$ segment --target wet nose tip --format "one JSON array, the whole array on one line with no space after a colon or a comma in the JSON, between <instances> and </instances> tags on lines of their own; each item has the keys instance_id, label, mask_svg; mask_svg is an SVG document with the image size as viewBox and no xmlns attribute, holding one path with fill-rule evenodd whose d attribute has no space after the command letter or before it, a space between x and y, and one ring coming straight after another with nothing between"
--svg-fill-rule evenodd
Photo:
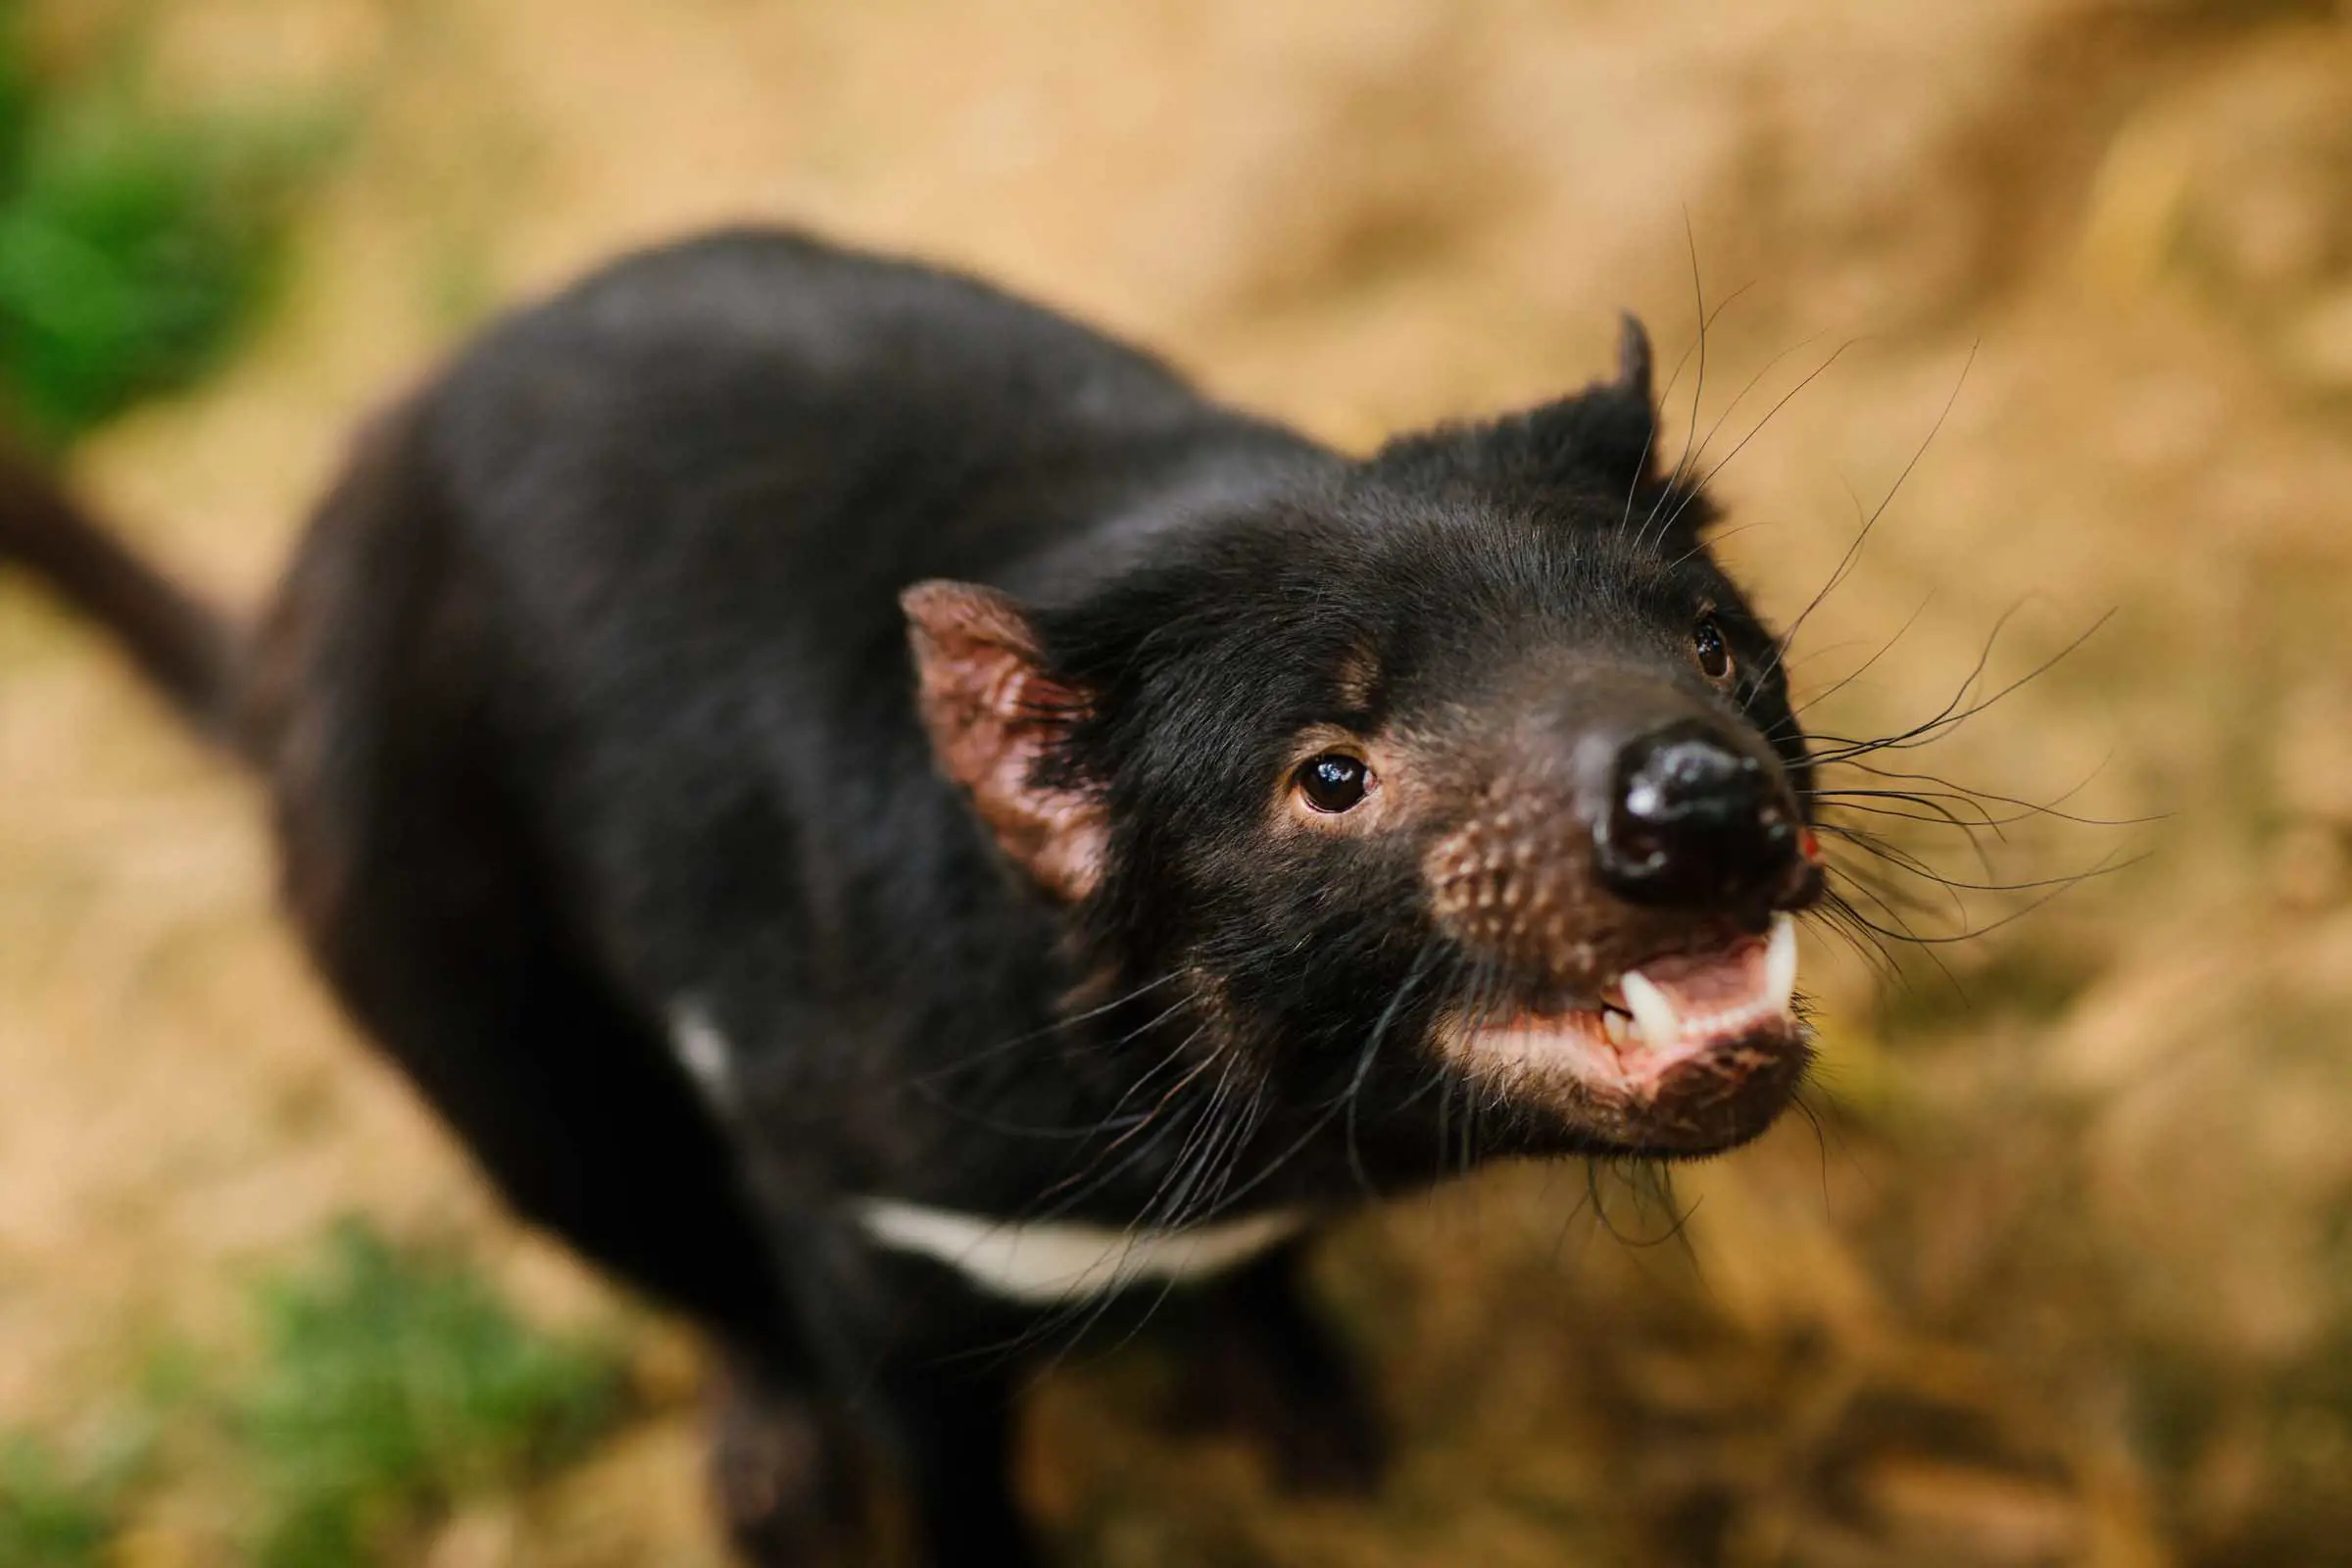
<instances>
[{"instance_id":1,"label":"wet nose tip","mask_svg":"<svg viewBox=\"0 0 2352 1568\"><path fill-rule=\"evenodd\" d=\"M1749 903L1774 895L1801 863L1800 826L1770 769L1758 759L1736 749L1700 721L1683 720L1638 737L1618 750L1605 812L1595 826L1596 866L1608 887L1633 903L1696 906Z\"/></svg>"}]
</instances>

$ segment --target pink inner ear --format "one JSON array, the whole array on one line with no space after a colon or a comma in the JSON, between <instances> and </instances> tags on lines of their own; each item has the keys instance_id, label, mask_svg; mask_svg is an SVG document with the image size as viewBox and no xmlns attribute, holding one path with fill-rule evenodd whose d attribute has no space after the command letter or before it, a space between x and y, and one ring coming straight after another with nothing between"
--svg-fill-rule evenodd
<instances>
[{"instance_id":1,"label":"pink inner ear","mask_svg":"<svg viewBox=\"0 0 2352 1568\"><path fill-rule=\"evenodd\" d=\"M1046 670L1028 618L1014 600L994 590L963 584L936 582L917 585L903 595L919 680L918 707L942 770L970 793L975 808L1005 853L1049 892L1072 902L1087 896L1099 882L1107 833L1101 805L1084 792L1039 785L1031 778L1035 767L1085 706L1081 694Z\"/></svg>"}]
</instances>

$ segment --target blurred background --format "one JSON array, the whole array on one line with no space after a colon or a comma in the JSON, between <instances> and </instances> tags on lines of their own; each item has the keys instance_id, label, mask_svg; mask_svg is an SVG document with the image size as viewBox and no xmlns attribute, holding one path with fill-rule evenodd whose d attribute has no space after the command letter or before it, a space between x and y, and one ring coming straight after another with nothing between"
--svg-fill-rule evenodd
<instances>
[{"instance_id":1,"label":"blurred background","mask_svg":"<svg viewBox=\"0 0 2352 1568\"><path fill-rule=\"evenodd\" d=\"M1881 736L2031 680L1881 759L1950 810L1860 796L1846 821L1970 887L1947 891L1884 860L1879 933L1808 938L1826 1062L1808 1108L1749 1152L1678 1174L1671 1202L1625 1173L1508 1169L1348 1225L1320 1262L1321 1287L1371 1362L1401 1438L1393 1482L1367 1506L1289 1501L1238 1445L1172 1426L1182 1367L1144 1348L1075 1358L1041 1390L1025 1486L1074 1561L1125 1564L2248 1564L2352 1562L2352 19L2339 4L2203 0L0 0L0 380L16 416L155 552L232 601L259 596L361 416L422 375L480 318L625 247L722 220L771 218L967 266L1161 349L1214 390L1356 449L1404 424L1544 398L1605 373L1619 306L1647 319L1676 372L1667 450L1698 450L1729 514L1723 549L1784 622L1804 610L1892 491L1852 569L1805 623L1794 669L1829 733ZM692 1339L514 1230L399 1082L351 1038L276 920L256 795L185 739L95 638L14 582L0 581L0 1564L718 1564L702 1498L699 1366Z\"/></svg>"}]
</instances>

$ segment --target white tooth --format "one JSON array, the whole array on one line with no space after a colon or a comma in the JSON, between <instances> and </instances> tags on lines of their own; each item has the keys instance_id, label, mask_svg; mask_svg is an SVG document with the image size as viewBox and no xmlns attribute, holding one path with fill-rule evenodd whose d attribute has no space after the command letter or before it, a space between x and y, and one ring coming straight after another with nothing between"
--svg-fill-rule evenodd
<instances>
[{"instance_id":1,"label":"white tooth","mask_svg":"<svg viewBox=\"0 0 2352 1568\"><path fill-rule=\"evenodd\" d=\"M1620 1047L1628 1043L1628 1029L1630 1020L1625 1013L1616 1011L1604 1011L1603 1016L1603 1028L1605 1037L1611 1045Z\"/></svg>"},{"instance_id":2,"label":"white tooth","mask_svg":"<svg viewBox=\"0 0 2352 1568\"><path fill-rule=\"evenodd\" d=\"M1785 912L1775 915L1766 953L1764 1000L1774 1014L1785 1012L1789 1008L1797 973L1798 954L1795 919Z\"/></svg>"},{"instance_id":3,"label":"white tooth","mask_svg":"<svg viewBox=\"0 0 2352 1568\"><path fill-rule=\"evenodd\" d=\"M1659 1050L1671 1049L1681 1041L1682 1023L1675 1005L1662 990L1637 971L1628 970L1622 977L1621 984L1628 1009L1632 1012L1639 1031L1649 1046Z\"/></svg>"}]
</instances>

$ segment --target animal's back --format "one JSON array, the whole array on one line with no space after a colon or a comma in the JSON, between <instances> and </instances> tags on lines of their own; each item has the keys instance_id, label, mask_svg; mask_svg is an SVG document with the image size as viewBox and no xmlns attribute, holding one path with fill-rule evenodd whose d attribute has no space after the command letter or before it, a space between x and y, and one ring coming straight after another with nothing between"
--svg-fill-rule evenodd
<instances>
[{"instance_id":1,"label":"animal's back","mask_svg":"<svg viewBox=\"0 0 2352 1568\"><path fill-rule=\"evenodd\" d=\"M1202 400L1156 359L956 273L834 249L783 231L718 233L623 261L490 332L432 396L424 435L489 559L545 568L551 555L573 563L572 593L683 591L694 607L724 611L753 593L822 602L834 632L846 607L898 630L897 586L952 571L993 573L1157 483L1208 447L1273 435ZM768 603L764 634L792 634L788 603ZM639 570L670 574L650 583L612 580Z\"/></svg>"}]
</instances>

